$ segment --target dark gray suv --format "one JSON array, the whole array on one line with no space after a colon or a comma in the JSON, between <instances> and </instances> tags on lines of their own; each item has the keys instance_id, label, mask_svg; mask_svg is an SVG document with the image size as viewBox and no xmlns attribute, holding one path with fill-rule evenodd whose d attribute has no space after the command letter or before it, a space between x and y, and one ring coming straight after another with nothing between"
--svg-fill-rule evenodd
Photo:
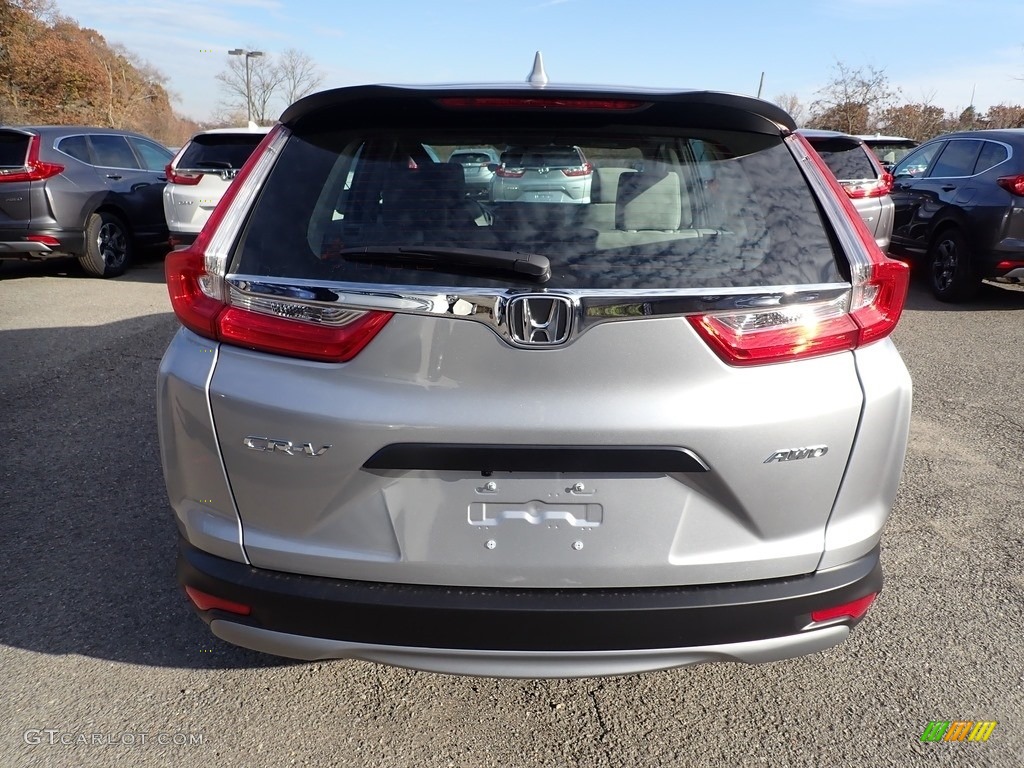
<instances>
[{"instance_id":1,"label":"dark gray suv","mask_svg":"<svg viewBox=\"0 0 1024 768\"><path fill-rule=\"evenodd\" d=\"M712 92L549 87L350 87L312 95L291 106L249 159L191 248L169 253L165 266L172 305L183 326L163 357L158 380L158 423L166 485L180 531L179 580L214 635L241 646L303 659L352 657L445 672L506 676L565 676L623 673L714 661L764 662L818 651L844 641L882 587L879 540L900 478L910 416L911 380L889 336L900 316L908 283L907 265L886 258L824 163L781 109L753 98ZM459 165L432 161L427 147L578 147L600 189L589 199L481 201L469 194Z\"/></svg>"},{"instance_id":2,"label":"dark gray suv","mask_svg":"<svg viewBox=\"0 0 1024 768\"><path fill-rule=\"evenodd\" d=\"M89 274L105 278L122 274L130 262L134 248L167 241L167 229L163 211L164 168L173 156L169 150L145 136L106 128L66 126L35 126L27 127L0 127L0 259L41 259L74 255Z\"/></svg>"}]
</instances>

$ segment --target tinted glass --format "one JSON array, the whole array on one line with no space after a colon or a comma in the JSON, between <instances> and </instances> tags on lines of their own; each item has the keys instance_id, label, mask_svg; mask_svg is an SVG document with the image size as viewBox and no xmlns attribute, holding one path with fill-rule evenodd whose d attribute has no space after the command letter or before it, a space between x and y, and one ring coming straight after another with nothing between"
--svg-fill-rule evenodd
<instances>
[{"instance_id":1,"label":"tinted glass","mask_svg":"<svg viewBox=\"0 0 1024 768\"><path fill-rule=\"evenodd\" d=\"M978 157L982 142L977 140L950 140L931 168L929 175L933 177L953 177L968 176L972 174Z\"/></svg>"},{"instance_id":2,"label":"tinted glass","mask_svg":"<svg viewBox=\"0 0 1024 768\"><path fill-rule=\"evenodd\" d=\"M817 150L838 180L854 180L873 179L877 178L878 174L863 145L840 139L811 139L812 146Z\"/></svg>"},{"instance_id":3,"label":"tinted glass","mask_svg":"<svg viewBox=\"0 0 1024 768\"><path fill-rule=\"evenodd\" d=\"M82 162L87 163L91 163L87 140L85 136L73 136L62 139L58 142L58 149L68 155Z\"/></svg>"},{"instance_id":4,"label":"tinted glass","mask_svg":"<svg viewBox=\"0 0 1024 768\"><path fill-rule=\"evenodd\" d=\"M167 163L171 160L173 156L170 151L152 142L147 141L131 137L129 140L141 159L145 169L152 171L163 171Z\"/></svg>"},{"instance_id":5,"label":"tinted glass","mask_svg":"<svg viewBox=\"0 0 1024 768\"><path fill-rule=\"evenodd\" d=\"M562 120L557 131L574 142L544 153L524 152L523 130L512 131L498 117L475 121L477 133L467 135L433 125L420 131L406 128L296 132L287 142L257 201L234 253L233 272L391 285L513 287L532 285L514 277L490 273L470 275L438 265L401 266L361 258L353 249L426 246L540 253L549 258L553 275L544 288L642 289L806 284L839 280L835 257L813 196L789 149L777 135L635 126L626 131L595 128L592 119ZM453 163L408 162L421 145L448 146L472 144L506 147L505 155L523 163L542 153L544 164L557 159L577 167L583 155L605 159L590 176L598 177L606 167L611 202L574 204L479 201L468 198L461 169ZM552 185L562 184L563 172L556 168L548 172ZM579 175L563 175L576 184ZM539 135L534 146L546 146Z\"/></svg>"},{"instance_id":6,"label":"tinted glass","mask_svg":"<svg viewBox=\"0 0 1024 768\"><path fill-rule=\"evenodd\" d=\"M26 161L28 149L31 137L23 133L4 131L0 131L0 167L23 167Z\"/></svg>"},{"instance_id":7,"label":"tinted glass","mask_svg":"<svg viewBox=\"0 0 1024 768\"><path fill-rule=\"evenodd\" d=\"M501 154L501 163L510 167L526 167L530 168L553 167L573 167L582 165L584 161L580 155L580 151L573 147L541 146L531 147L511 147Z\"/></svg>"},{"instance_id":8,"label":"tinted glass","mask_svg":"<svg viewBox=\"0 0 1024 768\"><path fill-rule=\"evenodd\" d=\"M989 141L985 141L975 166L974 173L980 173L991 168L1007 159L1008 155L1007 149L1004 145Z\"/></svg>"},{"instance_id":9,"label":"tinted glass","mask_svg":"<svg viewBox=\"0 0 1024 768\"><path fill-rule=\"evenodd\" d=\"M125 137L113 135L91 135L90 139L96 166L126 169L136 169L140 167Z\"/></svg>"},{"instance_id":10,"label":"tinted glass","mask_svg":"<svg viewBox=\"0 0 1024 768\"><path fill-rule=\"evenodd\" d=\"M256 147L266 136L262 133L242 133L236 134L229 133L225 134L207 134L194 137L175 166L179 169L240 169Z\"/></svg>"},{"instance_id":11,"label":"tinted glass","mask_svg":"<svg viewBox=\"0 0 1024 768\"><path fill-rule=\"evenodd\" d=\"M451 154L450 162L455 162L463 164L483 164L492 162L492 158L483 153L464 153L459 152Z\"/></svg>"},{"instance_id":12,"label":"tinted glass","mask_svg":"<svg viewBox=\"0 0 1024 768\"><path fill-rule=\"evenodd\" d=\"M914 142L893 142L889 143L881 142L868 142L869 147L880 161L892 165L903 159L913 148L918 145Z\"/></svg>"},{"instance_id":13,"label":"tinted glass","mask_svg":"<svg viewBox=\"0 0 1024 768\"><path fill-rule=\"evenodd\" d=\"M919 178L926 175L931 164L936 155L946 142L939 141L925 145L908 155L896 165L893 171L894 177L908 177Z\"/></svg>"}]
</instances>

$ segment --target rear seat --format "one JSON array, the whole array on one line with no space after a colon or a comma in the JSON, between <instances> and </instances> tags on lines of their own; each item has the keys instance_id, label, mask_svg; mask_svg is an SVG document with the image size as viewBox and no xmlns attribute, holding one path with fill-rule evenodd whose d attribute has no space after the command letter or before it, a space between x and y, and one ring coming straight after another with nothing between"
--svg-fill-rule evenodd
<instances>
[{"instance_id":1,"label":"rear seat","mask_svg":"<svg viewBox=\"0 0 1024 768\"><path fill-rule=\"evenodd\" d=\"M678 172L655 168L642 173L622 174L618 179L615 210L615 229L598 231L596 245L599 250L623 247L639 246L702 236L698 230L690 228L692 224L691 206Z\"/></svg>"},{"instance_id":2,"label":"rear seat","mask_svg":"<svg viewBox=\"0 0 1024 768\"><path fill-rule=\"evenodd\" d=\"M590 204L584 207L584 214L580 225L602 231L614 230L616 226L616 203L619 181L623 175L636 173L635 169L624 167L599 167L594 170Z\"/></svg>"}]
</instances>

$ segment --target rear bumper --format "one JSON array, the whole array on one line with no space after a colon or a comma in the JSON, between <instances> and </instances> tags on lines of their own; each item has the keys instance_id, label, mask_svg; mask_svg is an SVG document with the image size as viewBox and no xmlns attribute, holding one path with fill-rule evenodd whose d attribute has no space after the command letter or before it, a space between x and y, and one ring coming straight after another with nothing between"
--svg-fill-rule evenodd
<instances>
[{"instance_id":1,"label":"rear bumper","mask_svg":"<svg viewBox=\"0 0 1024 768\"><path fill-rule=\"evenodd\" d=\"M0 259L36 259L59 258L84 253L84 235L82 231L10 229L0 229ZM60 248L25 239L29 237L42 235L53 237L60 241Z\"/></svg>"},{"instance_id":2,"label":"rear bumper","mask_svg":"<svg viewBox=\"0 0 1024 768\"><path fill-rule=\"evenodd\" d=\"M433 671L505 677L556 677L628 673L712 661L763 662L815 652L842 642L855 622L847 618L819 625L811 623L811 611L849 602L881 590L882 578L878 547L854 563L796 578L708 586L637 589L522 589L445 587L348 581L274 572L223 559L194 548L182 540L177 573L182 584L225 599L251 606L251 614L242 616L217 609L199 611L215 635L235 644L273 654L303 659L357 658Z\"/></svg>"}]
</instances>

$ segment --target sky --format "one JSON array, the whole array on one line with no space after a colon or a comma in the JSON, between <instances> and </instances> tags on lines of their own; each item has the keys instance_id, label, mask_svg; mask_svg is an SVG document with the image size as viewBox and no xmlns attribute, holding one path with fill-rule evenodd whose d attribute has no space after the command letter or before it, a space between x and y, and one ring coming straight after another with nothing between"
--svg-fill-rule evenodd
<instances>
[{"instance_id":1,"label":"sky","mask_svg":"<svg viewBox=\"0 0 1024 768\"><path fill-rule=\"evenodd\" d=\"M200 121L212 118L221 97L215 76L228 62L227 50L240 47L275 54L293 47L311 56L325 76L321 88L370 83L512 82L526 79L536 50L541 50L551 82L724 90L755 95L764 72L763 98L794 94L806 105L829 79L837 60L853 68L872 66L883 70L905 101L926 102L958 112L972 103L980 112L997 103L1024 103L1024 3L1019 0L822 0L800 3L774 3L761 0L520 0L511 3L482 0L305 0L122 0L103 4L94 0L56 0L61 12L113 42L123 44L167 75L177 112Z\"/></svg>"}]
</instances>

